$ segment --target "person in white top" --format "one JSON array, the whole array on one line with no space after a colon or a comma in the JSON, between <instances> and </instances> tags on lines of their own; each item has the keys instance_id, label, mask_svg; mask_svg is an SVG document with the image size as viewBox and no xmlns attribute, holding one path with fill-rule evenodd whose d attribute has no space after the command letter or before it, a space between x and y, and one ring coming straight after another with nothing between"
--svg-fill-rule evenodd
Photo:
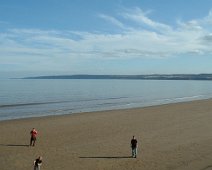
<instances>
[{"instance_id":1,"label":"person in white top","mask_svg":"<svg viewBox=\"0 0 212 170\"><path fill-rule=\"evenodd\" d=\"M40 155L38 158L34 160L33 167L34 165L34 170L40 170L40 166L42 165L42 157Z\"/></svg>"}]
</instances>

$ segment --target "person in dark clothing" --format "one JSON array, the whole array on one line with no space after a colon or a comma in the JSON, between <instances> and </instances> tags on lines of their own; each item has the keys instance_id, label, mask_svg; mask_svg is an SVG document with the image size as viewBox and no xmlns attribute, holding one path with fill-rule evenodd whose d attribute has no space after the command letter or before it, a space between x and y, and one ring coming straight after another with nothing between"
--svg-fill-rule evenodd
<instances>
[{"instance_id":1,"label":"person in dark clothing","mask_svg":"<svg viewBox=\"0 0 212 170\"><path fill-rule=\"evenodd\" d=\"M137 150L138 144L136 143L138 143L136 139L135 140L135 136L133 136L133 138L131 140L131 145L132 153L132 157L135 158L137 157Z\"/></svg>"},{"instance_id":2,"label":"person in dark clothing","mask_svg":"<svg viewBox=\"0 0 212 170\"><path fill-rule=\"evenodd\" d=\"M33 164L34 166L34 170L40 170L40 166L42 165L42 157L40 156L36 159L35 160Z\"/></svg>"}]
</instances>

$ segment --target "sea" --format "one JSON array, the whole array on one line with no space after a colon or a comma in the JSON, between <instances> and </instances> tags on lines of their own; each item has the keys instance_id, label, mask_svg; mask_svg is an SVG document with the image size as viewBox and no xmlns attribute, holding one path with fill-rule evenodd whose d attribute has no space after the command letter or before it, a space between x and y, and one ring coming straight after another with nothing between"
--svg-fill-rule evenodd
<instances>
[{"instance_id":1,"label":"sea","mask_svg":"<svg viewBox=\"0 0 212 170\"><path fill-rule=\"evenodd\" d=\"M38 117L50 115L60 115L74 113L98 111L121 109L132 108L136 108L159 105L171 103L177 103L181 102L208 99L212 98L212 81L175 80L118 80L74 79L2 79L0 82L0 121L5 120L33 117Z\"/></svg>"}]
</instances>

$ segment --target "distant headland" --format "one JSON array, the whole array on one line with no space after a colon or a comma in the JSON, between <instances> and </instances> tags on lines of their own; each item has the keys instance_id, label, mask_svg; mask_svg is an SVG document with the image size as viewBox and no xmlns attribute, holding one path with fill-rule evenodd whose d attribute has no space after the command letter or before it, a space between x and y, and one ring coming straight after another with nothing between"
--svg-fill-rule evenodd
<instances>
[{"instance_id":1,"label":"distant headland","mask_svg":"<svg viewBox=\"0 0 212 170\"><path fill-rule=\"evenodd\" d=\"M79 75L58 75L44 76L26 77L22 78L25 79L121 79L138 80L212 80L212 74L160 74L142 75L91 75L81 74Z\"/></svg>"}]
</instances>

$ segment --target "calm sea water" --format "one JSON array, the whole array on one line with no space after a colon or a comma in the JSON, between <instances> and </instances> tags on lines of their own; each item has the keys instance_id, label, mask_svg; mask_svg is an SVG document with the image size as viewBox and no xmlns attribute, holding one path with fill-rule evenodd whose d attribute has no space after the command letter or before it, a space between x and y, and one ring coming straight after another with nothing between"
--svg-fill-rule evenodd
<instances>
[{"instance_id":1,"label":"calm sea water","mask_svg":"<svg viewBox=\"0 0 212 170\"><path fill-rule=\"evenodd\" d=\"M33 117L51 115L56 115L72 113L118 109L142 107L170 103L212 98L212 81L182 81L148 80L26 80L10 79L8 80L0 80L0 120L14 119L18 118Z\"/></svg>"}]
</instances>

